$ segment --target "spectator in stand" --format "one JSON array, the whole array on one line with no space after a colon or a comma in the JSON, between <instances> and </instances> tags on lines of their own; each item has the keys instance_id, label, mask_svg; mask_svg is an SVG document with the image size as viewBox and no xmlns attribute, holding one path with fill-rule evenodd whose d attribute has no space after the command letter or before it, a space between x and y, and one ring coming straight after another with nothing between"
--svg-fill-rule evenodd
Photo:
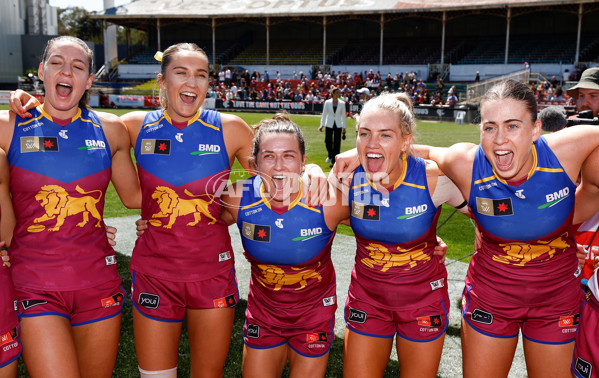
<instances>
[{"instance_id":1,"label":"spectator in stand","mask_svg":"<svg viewBox=\"0 0 599 378\"><path fill-rule=\"evenodd\" d=\"M567 94L572 98L576 99L576 107L577 113L586 110L593 110L593 116L596 117L599 115L599 67L589 68L583 72L579 82L573 87L567 90Z\"/></svg>"},{"instance_id":2,"label":"spectator in stand","mask_svg":"<svg viewBox=\"0 0 599 378\"><path fill-rule=\"evenodd\" d=\"M446 102L445 105L451 107L455 107L458 101L458 98L455 93L450 93L452 94L449 94Z\"/></svg>"},{"instance_id":3,"label":"spectator in stand","mask_svg":"<svg viewBox=\"0 0 599 378\"><path fill-rule=\"evenodd\" d=\"M476 71L475 79L474 80L475 82L479 82L480 80L480 76L479 71Z\"/></svg>"},{"instance_id":4,"label":"spectator in stand","mask_svg":"<svg viewBox=\"0 0 599 378\"><path fill-rule=\"evenodd\" d=\"M563 91L562 86L558 85L555 92L555 98L558 103L562 103L563 99Z\"/></svg>"},{"instance_id":5,"label":"spectator in stand","mask_svg":"<svg viewBox=\"0 0 599 378\"><path fill-rule=\"evenodd\" d=\"M225 74L224 70L220 69L218 75L219 84L220 83L224 83L225 81Z\"/></svg>"},{"instance_id":6,"label":"spectator in stand","mask_svg":"<svg viewBox=\"0 0 599 378\"><path fill-rule=\"evenodd\" d=\"M265 68L264 72L264 76L263 77L264 83L269 84L270 79L268 71Z\"/></svg>"},{"instance_id":7,"label":"spectator in stand","mask_svg":"<svg viewBox=\"0 0 599 378\"><path fill-rule=\"evenodd\" d=\"M235 82L231 82L231 86L230 90L232 95L232 99L239 99L238 94L238 87L237 87Z\"/></svg>"},{"instance_id":8,"label":"spectator in stand","mask_svg":"<svg viewBox=\"0 0 599 378\"><path fill-rule=\"evenodd\" d=\"M231 71L229 67L226 67L225 72L225 83L228 87L231 83Z\"/></svg>"}]
</instances>

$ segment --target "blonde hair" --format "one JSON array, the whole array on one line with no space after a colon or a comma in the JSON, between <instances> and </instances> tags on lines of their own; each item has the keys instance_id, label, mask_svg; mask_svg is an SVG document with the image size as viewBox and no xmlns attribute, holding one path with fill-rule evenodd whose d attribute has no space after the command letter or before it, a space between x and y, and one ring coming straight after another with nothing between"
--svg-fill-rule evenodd
<instances>
[{"instance_id":1,"label":"blonde hair","mask_svg":"<svg viewBox=\"0 0 599 378\"><path fill-rule=\"evenodd\" d=\"M405 93L397 93L385 92L380 95L371 99L364 104L361 114L368 111L374 111L377 109L385 109L392 112L397 116L399 123L398 125L403 137L414 134L416 127L416 120L413 111L413 105L409 96ZM410 155L412 152L411 142L406 152ZM360 121L358 121L358 130L360 126Z\"/></svg>"}]
</instances>

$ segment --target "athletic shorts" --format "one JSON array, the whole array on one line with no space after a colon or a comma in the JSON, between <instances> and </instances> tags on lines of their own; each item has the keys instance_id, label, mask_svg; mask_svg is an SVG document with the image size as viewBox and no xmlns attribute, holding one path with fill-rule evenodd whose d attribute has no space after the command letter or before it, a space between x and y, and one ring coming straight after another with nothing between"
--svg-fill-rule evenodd
<instances>
[{"instance_id":1,"label":"athletic shorts","mask_svg":"<svg viewBox=\"0 0 599 378\"><path fill-rule=\"evenodd\" d=\"M367 336L385 338L393 338L395 334L407 340L417 342L428 342L437 339L447 330L450 301L447 295L437 302L417 308L404 310L386 310L349 296L345 306L344 315L347 327L352 331Z\"/></svg>"},{"instance_id":2,"label":"athletic shorts","mask_svg":"<svg viewBox=\"0 0 599 378\"><path fill-rule=\"evenodd\" d=\"M14 327L8 331L1 334L0 337L0 368L1 368L13 362L21 355L22 351L22 345L20 340L20 336L21 332L18 320L14 325Z\"/></svg>"},{"instance_id":3,"label":"athletic shorts","mask_svg":"<svg viewBox=\"0 0 599 378\"><path fill-rule=\"evenodd\" d=\"M517 337L521 329L523 337L535 342L549 344L563 344L573 342L579 321L581 305L584 298L582 289L574 292L566 300L539 306L520 306L508 303L478 297L472 285L465 287L462 297L462 315L464 319L473 329L487 336L499 338L510 338Z\"/></svg>"},{"instance_id":4,"label":"athletic shorts","mask_svg":"<svg viewBox=\"0 0 599 378\"><path fill-rule=\"evenodd\" d=\"M580 323L576 335L575 347L571 369L576 377L585 378L595 378L599 377L599 302L592 294L588 296L588 300L583 306L581 313Z\"/></svg>"},{"instance_id":5,"label":"athletic shorts","mask_svg":"<svg viewBox=\"0 0 599 378\"><path fill-rule=\"evenodd\" d=\"M234 268L227 273L219 275L206 280L191 282L175 282L149 276L132 270L132 277L131 300L136 309L143 315L153 320L169 322L182 322L185 316L186 309L207 309L233 307L239 302L239 293Z\"/></svg>"},{"instance_id":6,"label":"athletic shorts","mask_svg":"<svg viewBox=\"0 0 599 378\"><path fill-rule=\"evenodd\" d=\"M246 321L244 325L244 341L247 346L254 349L270 349L287 343L289 347L302 356L314 358L323 356L328 352L333 342L334 336L334 326L335 320L333 315L330 319L317 324L298 327L280 327L267 324L260 321L254 318L246 311Z\"/></svg>"},{"instance_id":7,"label":"athletic shorts","mask_svg":"<svg viewBox=\"0 0 599 378\"><path fill-rule=\"evenodd\" d=\"M20 303L18 307L20 317L34 317L48 315L55 315L62 316L70 320L72 327L96 322L117 316L121 311L126 294L125 290L121 286L121 278L114 280L89 288L72 291L44 291L19 287L14 287Z\"/></svg>"}]
</instances>

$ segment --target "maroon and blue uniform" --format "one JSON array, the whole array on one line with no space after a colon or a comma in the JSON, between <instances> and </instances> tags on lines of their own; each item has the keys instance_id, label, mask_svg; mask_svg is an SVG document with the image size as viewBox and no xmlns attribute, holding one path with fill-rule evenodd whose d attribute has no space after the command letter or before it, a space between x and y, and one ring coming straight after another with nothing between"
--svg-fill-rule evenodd
<instances>
[{"instance_id":1,"label":"maroon and blue uniform","mask_svg":"<svg viewBox=\"0 0 599 378\"><path fill-rule=\"evenodd\" d=\"M319 356L328 352L333 339L334 314L337 307L335 271L331 259L331 245L335 233L326 226L322 206L311 208L304 203L300 195L287 207L282 209L272 208L262 194L263 184L261 177L257 176L245 181L237 222L241 235L246 257L251 264L251 277L244 331L246 345L255 348L270 348L286 343L298 353L308 356Z\"/></svg>"},{"instance_id":2,"label":"maroon and blue uniform","mask_svg":"<svg viewBox=\"0 0 599 378\"><path fill-rule=\"evenodd\" d=\"M587 300L582 309L579 326L576 335L575 349L573 354L572 369L575 376L581 378L595 378L599 377L599 340L597 337L599 330L599 284L597 271L595 271L588 280Z\"/></svg>"},{"instance_id":3,"label":"maroon and blue uniform","mask_svg":"<svg viewBox=\"0 0 599 378\"><path fill-rule=\"evenodd\" d=\"M9 268L0 264L0 356L0 368L9 364L15 360L21 355L22 349L20 338L20 329L18 321L17 308L17 301L12 282Z\"/></svg>"},{"instance_id":4,"label":"maroon and blue uniform","mask_svg":"<svg viewBox=\"0 0 599 378\"><path fill-rule=\"evenodd\" d=\"M446 283L447 273L443 264L439 264L439 257L433 255L436 244L436 224L441 208L435 207L429 192L424 159L404 156L401 177L385 192L378 191L367 178L363 168L359 167L354 173L349 194L351 210L351 225L357 239L357 252L344 315L348 326L353 331L370 336L391 337L396 333L400 336L413 341L429 341L441 335L447 327L448 296Z\"/></svg>"},{"instance_id":5,"label":"maroon and blue uniform","mask_svg":"<svg viewBox=\"0 0 599 378\"><path fill-rule=\"evenodd\" d=\"M465 321L480 332L498 337L517 337L520 325L524 336L534 341L549 343L570 342L574 337L582 295L573 229L571 225L574 207L575 186L542 136L532 146L533 166L523 182L507 182L496 175L480 146L474 160L469 205L481 233L481 247L473 256L468 271L463 302L463 312Z\"/></svg>"},{"instance_id":6,"label":"maroon and blue uniform","mask_svg":"<svg viewBox=\"0 0 599 378\"><path fill-rule=\"evenodd\" d=\"M148 228L136 242L131 263L134 278L133 289L136 293L132 297L138 309L148 316L165 319L180 320L178 315L174 317L160 312L159 306L166 306L166 297L157 292L147 292L135 282L140 274L157 280L154 286L162 282L193 283L230 275L232 288L227 288L225 295L213 290L202 295L217 295L206 299L204 304L194 303L190 308L222 307L221 298L230 307L238 301L238 295L234 280L234 258L227 226L220 218L221 212L220 194L226 185L230 171L229 160L224 141L220 113L210 110L201 110L184 125L174 125L166 110L156 110L146 115L135 145L135 155L137 162L142 192L142 218L148 220ZM187 298L177 298L172 301L173 305L186 307ZM173 288L165 290L178 291L182 288Z\"/></svg>"},{"instance_id":7,"label":"maroon and blue uniform","mask_svg":"<svg viewBox=\"0 0 599 378\"><path fill-rule=\"evenodd\" d=\"M117 272L115 253L107 240L102 216L106 191L111 175L111 152L100 121L95 113L81 108L72 119L58 124L39 107L30 111L33 115L31 119L16 118L14 132L8 154L11 179L10 186L17 221L10 250L13 279L21 305L20 316L33 316L56 312L69 318L78 310L65 303L59 303L63 310L55 311L50 299L41 299L42 293L88 290L112 282L112 286L101 293L93 293L101 296L91 307L87 306L80 310L88 313L79 320L84 323L107 315L89 313L101 300L116 295L119 300L110 305L122 305L122 294L119 289L120 279Z\"/></svg>"}]
</instances>

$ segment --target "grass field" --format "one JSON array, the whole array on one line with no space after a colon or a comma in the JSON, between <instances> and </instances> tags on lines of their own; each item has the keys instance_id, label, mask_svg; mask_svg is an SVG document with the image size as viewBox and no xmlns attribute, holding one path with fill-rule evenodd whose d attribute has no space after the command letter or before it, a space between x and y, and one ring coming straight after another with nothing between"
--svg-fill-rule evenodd
<instances>
[{"instance_id":1,"label":"grass field","mask_svg":"<svg viewBox=\"0 0 599 378\"><path fill-rule=\"evenodd\" d=\"M438 233L449 246L447 258L468 260L472 250L473 240L472 224L466 217L458 213L454 214L453 209L444 205L439 222L440 227ZM448 123L420 122L414 139L418 143L440 146L447 146L461 141L478 142L478 128L472 124L461 125ZM134 347L131 308L130 302L126 301L124 307L119 352L114 377L139 377ZM324 134L318 131L320 117L312 115L292 115L291 117L303 130L307 146L307 163L316 163L327 173L329 168L325 161L327 155L324 143ZM240 331L243 325L246 303L243 299L236 308L234 331L224 374L225 377L241 377L241 359L243 342ZM106 195L105 217L118 217L128 215L139 214L139 210L129 210L122 205L112 186ZM327 377L342 377L342 356L343 340L337 337L330 353ZM187 334L184 326L179 351L179 376L190 376L189 348ZM128 268L130 259L126 256L119 254L119 271L123 281L123 287L129 289L131 280ZM347 140L342 141L342 151L355 147L354 120L348 120ZM262 113L235 113L252 126L262 119L272 117L272 114ZM396 361L390 361L385 376L399 376L399 368ZM237 162L233 169L232 181L246 176L238 173L242 170ZM353 235L350 227L340 226L338 232ZM130 109L106 110L118 115L131 111ZM21 363L19 372L19 376L28 376L24 367ZM283 375L288 377L288 371ZM0 106L1 110L7 106Z\"/></svg>"}]
</instances>

